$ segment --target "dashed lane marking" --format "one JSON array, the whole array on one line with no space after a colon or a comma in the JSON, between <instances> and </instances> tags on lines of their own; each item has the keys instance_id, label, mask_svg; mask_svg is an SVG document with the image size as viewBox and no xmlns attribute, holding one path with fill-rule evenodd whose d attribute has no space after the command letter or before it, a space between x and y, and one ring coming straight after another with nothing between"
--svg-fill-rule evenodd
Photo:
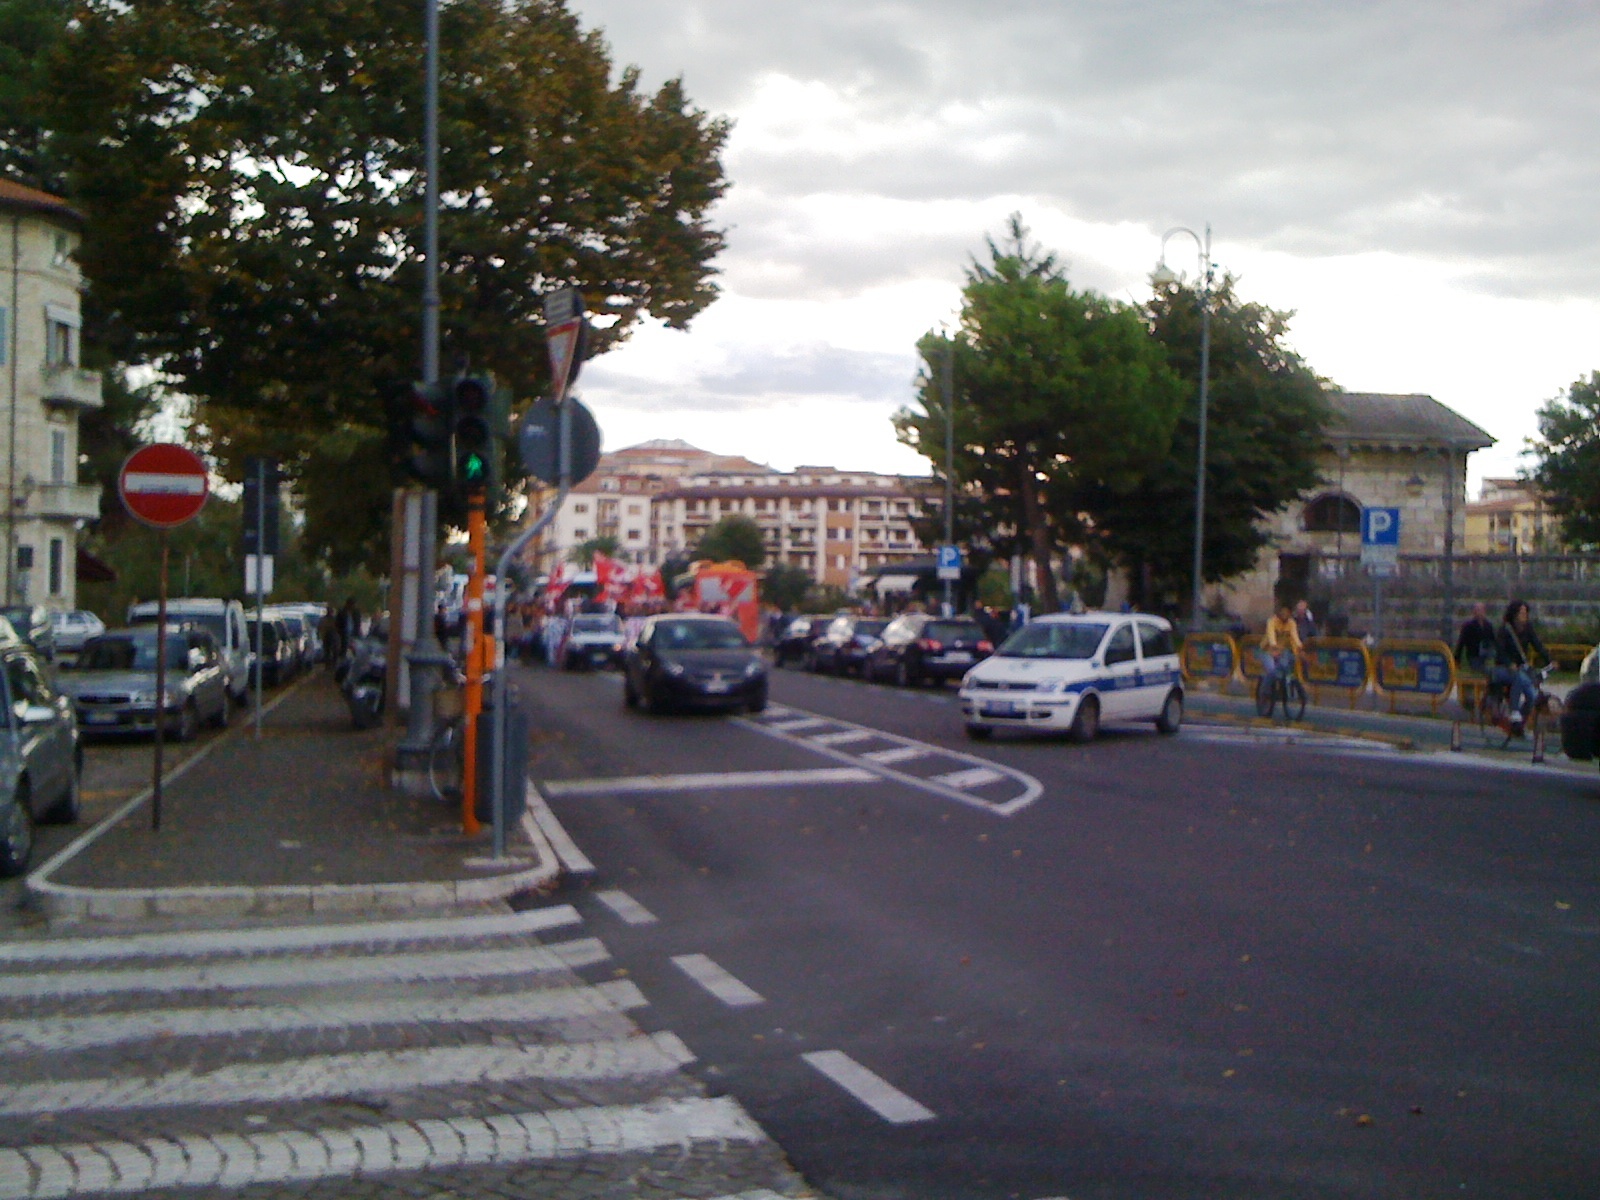
<instances>
[{"instance_id":1,"label":"dashed lane marking","mask_svg":"<svg viewBox=\"0 0 1600 1200\"><path fill-rule=\"evenodd\" d=\"M505 915L338 924L320 926L133 934L114 938L104 937L0 944L0 962L101 961L121 958L211 956L222 954L253 954L346 946L480 938L538 932L581 923L581 918L569 904Z\"/></svg>"},{"instance_id":2,"label":"dashed lane marking","mask_svg":"<svg viewBox=\"0 0 1600 1200\"><path fill-rule=\"evenodd\" d=\"M625 891L613 889L596 892L596 899L603 904L627 924L634 926L655 923L658 919L651 911Z\"/></svg>"},{"instance_id":3,"label":"dashed lane marking","mask_svg":"<svg viewBox=\"0 0 1600 1200\"><path fill-rule=\"evenodd\" d=\"M861 757L874 762L885 765L912 760L926 756L930 752L929 748L913 746L901 746L888 749L865 753Z\"/></svg>"},{"instance_id":4,"label":"dashed lane marking","mask_svg":"<svg viewBox=\"0 0 1600 1200\"><path fill-rule=\"evenodd\" d=\"M659 1033L616 1041L585 1042L548 1046L475 1046L353 1053L227 1066L208 1072L182 1070L149 1077L121 1076L0 1086L0 1116L84 1111L143 1110L194 1105L301 1102L357 1094L382 1093L444 1086L533 1080L576 1081L666 1075L695 1058L676 1034Z\"/></svg>"},{"instance_id":5,"label":"dashed lane marking","mask_svg":"<svg viewBox=\"0 0 1600 1200\"><path fill-rule=\"evenodd\" d=\"M977 767L933 777L934 781L958 788L970 788L998 782L1006 778L1001 772L985 767Z\"/></svg>"},{"instance_id":6,"label":"dashed lane marking","mask_svg":"<svg viewBox=\"0 0 1600 1200\"><path fill-rule=\"evenodd\" d=\"M864 730L847 730L818 736L811 739L812 743L818 745L842 745L871 740L877 736L872 731Z\"/></svg>"},{"instance_id":7,"label":"dashed lane marking","mask_svg":"<svg viewBox=\"0 0 1600 1200\"><path fill-rule=\"evenodd\" d=\"M284 959L200 966L127 970L43 972L25 976L0 976L0 998L101 995L132 991L154 993L214 991L306 985L394 982L501 976L523 973L553 973L605 961L610 955L599 939L587 938L540 947L340 959Z\"/></svg>"},{"instance_id":8,"label":"dashed lane marking","mask_svg":"<svg viewBox=\"0 0 1600 1200\"><path fill-rule=\"evenodd\" d=\"M58 1200L88 1193L126 1194L181 1187L237 1187L252 1183L287 1183L404 1171L634 1154L669 1149L685 1154L697 1146L766 1142L765 1134L732 1098L663 1100L640 1105L580 1108L549 1113L514 1113L485 1118L434 1119L301 1132L213 1136L167 1136L141 1141L84 1143L0 1151L0 1200ZM780 1200L775 1193L757 1191L724 1200Z\"/></svg>"},{"instance_id":9,"label":"dashed lane marking","mask_svg":"<svg viewBox=\"0 0 1600 1200\"><path fill-rule=\"evenodd\" d=\"M801 1056L804 1061L889 1122L900 1125L934 1119L934 1113L841 1051L829 1050L808 1053Z\"/></svg>"},{"instance_id":10,"label":"dashed lane marking","mask_svg":"<svg viewBox=\"0 0 1600 1200\"><path fill-rule=\"evenodd\" d=\"M827 723L826 719L813 717L806 717L795 719L787 719L770 726L774 728L786 732L796 732L821 726Z\"/></svg>"},{"instance_id":11,"label":"dashed lane marking","mask_svg":"<svg viewBox=\"0 0 1600 1200\"><path fill-rule=\"evenodd\" d=\"M549 796L609 795L638 792L654 792L847 783L876 783L881 777L865 768L822 768L813 769L655 775L552 781L543 781L540 786Z\"/></svg>"},{"instance_id":12,"label":"dashed lane marking","mask_svg":"<svg viewBox=\"0 0 1600 1200\"><path fill-rule=\"evenodd\" d=\"M739 980L704 954L674 955L671 961L690 978L723 1003L731 1007L744 1007L764 1003L764 997Z\"/></svg>"},{"instance_id":13,"label":"dashed lane marking","mask_svg":"<svg viewBox=\"0 0 1600 1200\"><path fill-rule=\"evenodd\" d=\"M646 997L630 980L609 980L594 986L538 989L510 994L448 998L409 997L403 1000L328 1004L150 1010L77 1017L0 1020L0 1054L17 1055L71 1051L129 1043L144 1040L294 1032L351 1027L438 1025L469 1025L482 1022L531 1023L614 1013L647 1005Z\"/></svg>"}]
</instances>

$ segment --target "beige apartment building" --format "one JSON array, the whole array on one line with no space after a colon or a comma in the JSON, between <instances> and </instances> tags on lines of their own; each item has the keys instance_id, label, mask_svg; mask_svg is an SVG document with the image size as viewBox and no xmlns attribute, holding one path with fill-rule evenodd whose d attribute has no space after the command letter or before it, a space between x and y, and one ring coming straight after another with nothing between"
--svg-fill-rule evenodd
<instances>
[{"instance_id":1,"label":"beige apartment building","mask_svg":"<svg viewBox=\"0 0 1600 1200\"><path fill-rule=\"evenodd\" d=\"M5 486L3 587L6 603L37 603L62 611L77 604L77 547L79 530L99 516L99 487L78 483L79 415L102 406L101 375L81 368L80 313L81 275L75 257L82 219L63 199L0 179L0 219L4 220L3 266L0 270L0 378L6 401L0 428L0 465Z\"/></svg>"},{"instance_id":2,"label":"beige apartment building","mask_svg":"<svg viewBox=\"0 0 1600 1200\"><path fill-rule=\"evenodd\" d=\"M1465 548L1469 554L1500 554L1519 555L1559 551L1557 521L1540 495L1525 481L1512 478L1484 478L1478 500L1466 505Z\"/></svg>"}]
</instances>

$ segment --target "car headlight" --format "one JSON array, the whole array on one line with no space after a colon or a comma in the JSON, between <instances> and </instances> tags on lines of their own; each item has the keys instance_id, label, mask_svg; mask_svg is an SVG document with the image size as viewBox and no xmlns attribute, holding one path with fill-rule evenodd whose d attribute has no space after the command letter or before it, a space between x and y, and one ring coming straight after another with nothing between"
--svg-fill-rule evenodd
<instances>
[{"instance_id":1,"label":"car headlight","mask_svg":"<svg viewBox=\"0 0 1600 1200\"><path fill-rule=\"evenodd\" d=\"M663 661L662 666L664 671L667 675L675 677L680 677L684 675L685 669L682 664L674 661Z\"/></svg>"},{"instance_id":2,"label":"car headlight","mask_svg":"<svg viewBox=\"0 0 1600 1200\"><path fill-rule=\"evenodd\" d=\"M765 672L764 664L759 661L752 661L746 665L744 673L747 678L755 678L760 676Z\"/></svg>"},{"instance_id":3,"label":"car headlight","mask_svg":"<svg viewBox=\"0 0 1600 1200\"><path fill-rule=\"evenodd\" d=\"M1041 683L1036 690L1052 694L1059 694L1068 690L1071 681L1064 679L1053 679Z\"/></svg>"}]
</instances>

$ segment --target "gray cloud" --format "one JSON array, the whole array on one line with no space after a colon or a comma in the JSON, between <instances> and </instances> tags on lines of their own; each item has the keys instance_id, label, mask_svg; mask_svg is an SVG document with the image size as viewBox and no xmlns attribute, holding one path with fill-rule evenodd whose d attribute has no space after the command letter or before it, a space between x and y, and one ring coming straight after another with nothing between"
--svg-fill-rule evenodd
<instances>
[{"instance_id":1,"label":"gray cloud","mask_svg":"<svg viewBox=\"0 0 1600 1200\"><path fill-rule=\"evenodd\" d=\"M1460 260L1485 290L1516 295L1592 295L1600 281L1600 226L1592 220L1600 194L1600 93L1591 80L1600 52L1600 10L1591 5L1478 0L1301 3L1227 0L1019 0L979 4L958 0L752 5L739 0L581 0L584 19L603 28L620 62L638 62L651 80L682 73L697 104L736 113L770 72L843 89L859 119L909 131L902 144L774 149L734 137L732 215L821 193L971 201L997 195L1033 196L1081 219L1165 225L1209 220L1229 239L1311 257L1378 250ZM842 238L840 251L741 221L733 232L734 273L794 282L797 294L825 294L907 275L948 247L917 234L865 254Z\"/></svg>"}]
</instances>

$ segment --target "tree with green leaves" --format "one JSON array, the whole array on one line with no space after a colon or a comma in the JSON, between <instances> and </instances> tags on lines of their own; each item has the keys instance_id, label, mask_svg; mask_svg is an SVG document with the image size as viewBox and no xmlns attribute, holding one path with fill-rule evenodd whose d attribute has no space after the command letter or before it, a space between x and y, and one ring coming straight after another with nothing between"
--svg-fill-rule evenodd
<instances>
[{"instance_id":1,"label":"tree with green leaves","mask_svg":"<svg viewBox=\"0 0 1600 1200\"><path fill-rule=\"evenodd\" d=\"M704 533L692 551L694 559L718 562L736 561L753 570L759 569L766 561L765 541L761 528L755 520L743 514L733 514L720 519Z\"/></svg>"},{"instance_id":2,"label":"tree with green leaves","mask_svg":"<svg viewBox=\"0 0 1600 1200\"><path fill-rule=\"evenodd\" d=\"M950 337L930 332L918 345L928 369L919 385L920 411L905 408L894 418L899 438L943 470L951 470L964 495L981 498L977 518L991 530L991 546L1003 554L1008 540L1033 557L1041 584L1040 609L1051 612L1059 606L1054 561L1061 546L1081 540L1084 532L1081 497L1092 489L1121 493L1137 485L1146 463L1165 456L1182 399L1181 385L1137 310L1091 292L1072 289L1055 258L1031 242L1019 215L1012 215L1003 244L988 240L990 263L974 262L968 270L958 331ZM943 354L953 353L955 455L952 464L945 464L946 400L938 385Z\"/></svg>"},{"instance_id":3,"label":"tree with green leaves","mask_svg":"<svg viewBox=\"0 0 1600 1200\"><path fill-rule=\"evenodd\" d=\"M1552 398L1537 411L1539 434L1528 445L1537 462L1528 477L1560 521L1562 540L1569 545L1588 549L1600 544L1600 372L1592 372L1587 379L1577 379L1564 394Z\"/></svg>"},{"instance_id":4,"label":"tree with green leaves","mask_svg":"<svg viewBox=\"0 0 1600 1200\"><path fill-rule=\"evenodd\" d=\"M236 479L248 454L280 459L304 503L307 542L335 568L386 563L390 469L382 388L419 376L422 267L423 14L411 0L329 0L319 3L88 0L59 10L60 26L36 38L38 111L11 104L4 115L36 130L0 130L5 168L16 171L36 142L67 166L68 198L84 213L88 332L120 362L153 364L168 386L198 399L198 426L225 475ZM596 319L599 350L615 344L648 315L680 328L714 299L712 260L724 243L707 214L726 186L719 159L728 126L691 106L678 80L646 94L634 69L614 73L603 41L556 0L445 0L441 5L441 368L492 372L524 402L547 385L540 296L562 285L581 288ZM50 12L46 0L11 0L12 7Z\"/></svg>"},{"instance_id":5,"label":"tree with green leaves","mask_svg":"<svg viewBox=\"0 0 1600 1200\"><path fill-rule=\"evenodd\" d=\"M53 144L52 125L46 115L52 94L50 72L58 46L68 31L75 6L72 0L0 0L0 175L54 195L63 195L67 185L65 165Z\"/></svg>"},{"instance_id":6,"label":"tree with green leaves","mask_svg":"<svg viewBox=\"0 0 1600 1200\"><path fill-rule=\"evenodd\" d=\"M1251 569L1272 538L1266 519L1319 483L1318 457L1328 416L1326 385L1285 342L1290 314L1241 300L1230 277L1213 288L1211 305L1203 575L1206 582L1219 582ZM1125 567L1141 607L1174 610L1191 596L1198 447L1198 406L1201 323L1200 295L1192 286L1174 283L1158 287L1146 310L1151 330L1185 384L1186 399L1165 452L1146 461L1136 488L1095 487L1079 500L1095 517L1086 545L1101 563Z\"/></svg>"},{"instance_id":7,"label":"tree with green leaves","mask_svg":"<svg viewBox=\"0 0 1600 1200\"><path fill-rule=\"evenodd\" d=\"M760 599L784 612L790 612L800 608L804 603L815 582L812 576L799 566L779 563L769 568L760 581Z\"/></svg>"}]
</instances>

